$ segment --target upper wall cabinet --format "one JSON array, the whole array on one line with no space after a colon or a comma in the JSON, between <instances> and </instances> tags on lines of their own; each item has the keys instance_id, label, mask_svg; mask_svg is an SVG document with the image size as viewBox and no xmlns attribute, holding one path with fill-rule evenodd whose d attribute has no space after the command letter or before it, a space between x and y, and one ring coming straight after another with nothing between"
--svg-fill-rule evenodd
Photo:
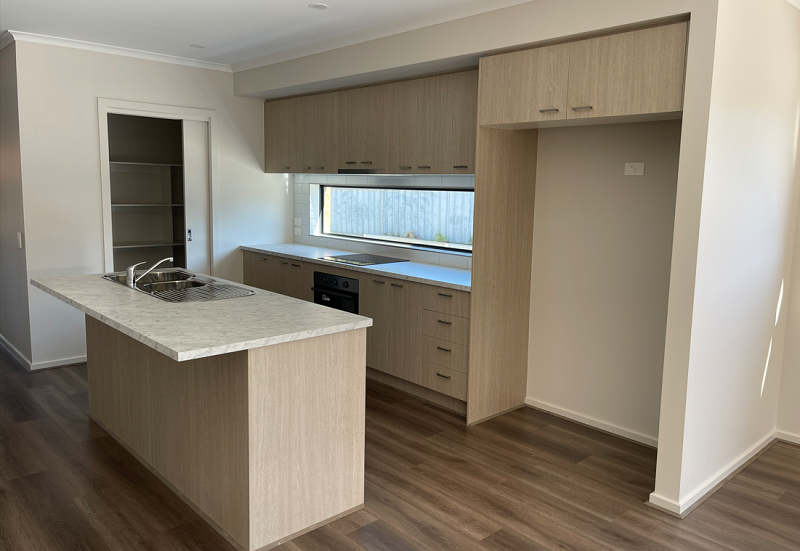
<instances>
[{"instance_id":1,"label":"upper wall cabinet","mask_svg":"<svg viewBox=\"0 0 800 551\"><path fill-rule=\"evenodd\" d=\"M505 125L534 123L544 121L677 112L682 110L685 58L688 23L677 23L668 25L482 58L480 66L480 90L479 125Z\"/></svg>"},{"instance_id":2,"label":"upper wall cabinet","mask_svg":"<svg viewBox=\"0 0 800 551\"><path fill-rule=\"evenodd\" d=\"M266 172L319 173L335 173L341 170L382 170L388 174L447 174L474 173L477 115L478 71L471 70L367 87L265 102L265 158Z\"/></svg>"}]
</instances>

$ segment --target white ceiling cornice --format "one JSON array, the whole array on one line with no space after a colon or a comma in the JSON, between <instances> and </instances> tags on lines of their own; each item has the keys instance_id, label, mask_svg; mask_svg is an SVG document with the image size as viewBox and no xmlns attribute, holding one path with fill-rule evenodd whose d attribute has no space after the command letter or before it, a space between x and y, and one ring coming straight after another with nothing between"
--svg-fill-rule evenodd
<instances>
[{"instance_id":1,"label":"white ceiling cornice","mask_svg":"<svg viewBox=\"0 0 800 551\"><path fill-rule=\"evenodd\" d=\"M232 73L231 65L203 61L113 46L24 32L11 30L0 35L0 50L14 41L21 42L30 42L91 51L166 63Z\"/></svg>"}]
</instances>

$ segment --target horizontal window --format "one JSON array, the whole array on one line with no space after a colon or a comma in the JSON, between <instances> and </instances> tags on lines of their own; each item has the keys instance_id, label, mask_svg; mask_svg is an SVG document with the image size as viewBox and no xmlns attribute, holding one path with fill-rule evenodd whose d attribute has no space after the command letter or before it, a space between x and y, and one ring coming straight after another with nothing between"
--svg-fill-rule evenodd
<instances>
[{"instance_id":1,"label":"horizontal window","mask_svg":"<svg viewBox=\"0 0 800 551\"><path fill-rule=\"evenodd\" d=\"M401 243L434 248L467 251L472 251L474 190L434 189L355 188L323 186L321 190L322 234L382 241L389 243Z\"/></svg>"}]
</instances>

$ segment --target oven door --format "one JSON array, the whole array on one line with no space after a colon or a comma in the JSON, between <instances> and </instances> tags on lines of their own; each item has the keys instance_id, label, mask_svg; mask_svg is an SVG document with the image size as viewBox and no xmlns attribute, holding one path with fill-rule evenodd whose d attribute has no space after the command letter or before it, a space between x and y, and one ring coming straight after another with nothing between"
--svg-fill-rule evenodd
<instances>
[{"instance_id":1,"label":"oven door","mask_svg":"<svg viewBox=\"0 0 800 551\"><path fill-rule=\"evenodd\" d=\"M345 293L338 291L333 291L320 287L313 287L314 295L314 303L324 305L339 310L349 312L354 314L358 314L358 294Z\"/></svg>"}]
</instances>

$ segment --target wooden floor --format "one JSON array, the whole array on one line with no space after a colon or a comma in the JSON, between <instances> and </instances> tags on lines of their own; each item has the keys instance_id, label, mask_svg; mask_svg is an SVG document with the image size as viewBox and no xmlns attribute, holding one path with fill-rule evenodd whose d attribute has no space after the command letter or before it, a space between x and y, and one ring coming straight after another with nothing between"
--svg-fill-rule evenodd
<instances>
[{"instance_id":1,"label":"wooden floor","mask_svg":"<svg viewBox=\"0 0 800 551\"><path fill-rule=\"evenodd\" d=\"M751 551L800 549L800 448L779 442L682 522L643 505L653 487L656 455L654 451L530 409L520 410L468 429L460 418L385 387L370 382L367 395L366 508L277 548L282 551L341 550L361 551L442 550L474 551L611 550ZM85 415L88 400L85 365L30 374L18 367L0 348L0 550L233 550L227 543Z\"/></svg>"}]
</instances>

